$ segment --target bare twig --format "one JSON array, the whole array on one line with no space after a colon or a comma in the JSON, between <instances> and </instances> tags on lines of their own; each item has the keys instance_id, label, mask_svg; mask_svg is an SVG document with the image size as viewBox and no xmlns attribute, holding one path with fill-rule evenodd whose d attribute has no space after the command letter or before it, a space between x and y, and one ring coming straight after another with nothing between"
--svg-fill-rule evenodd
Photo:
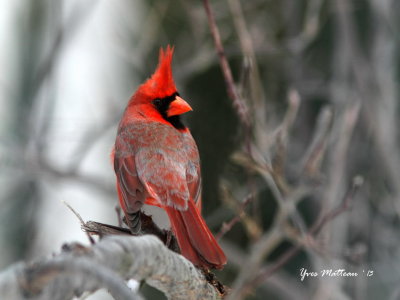
<instances>
[{"instance_id":1,"label":"bare twig","mask_svg":"<svg viewBox=\"0 0 400 300\"><path fill-rule=\"evenodd\" d=\"M229 0L228 3L233 17L233 21L237 32L241 48L248 66L249 71L250 87L251 98L253 102L257 104L258 109L264 108L265 101L265 97L264 92L262 86L255 53L251 36L248 30L240 1L238 0ZM262 112L265 117L265 111L262 111Z\"/></svg>"},{"instance_id":2,"label":"bare twig","mask_svg":"<svg viewBox=\"0 0 400 300\"><path fill-rule=\"evenodd\" d=\"M222 71L224 76L227 92L229 97L232 101L234 107L238 115L241 122L245 127L246 129L250 129L250 120L248 114L248 109L246 105L241 98L236 88L230 67L226 57L224 49L221 40L218 27L217 27L213 12L210 5L209 0L203 0L203 2L207 16L211 32L219 59Z\"/></svg>"},{"instance_id":3,"label":"bare twig","mask_svg":"<svg viewBox=\"0 0 400 300\"><path fill-rule=\"evenodd\" d=\"M329 107L325 107L321 112L318 117L317 123L313 139L303 158L301 169L301 174L304 174L311 178L314 178L320 175L320 167L324 156L326 151L329 135L330 130L332 123L333 115L332 111Z\"/></svg>"},{"instance_id":4,"label":"bare twig","mask_svg":"<svg viewBox=\"0 0 400 300\"><path fill-rule=\"evenodd\" d=\"M288 107L284 118L281 124L275 131L272 138L276 145L275 154L272 159L272 164L275 176L277 183L282 191L286 191L287 187L286 182L284 182L285 159L286 159L287 148L289 132L292 127L297 115L300 105L301 100L300 96L296 90L293 89L288 92Z\"/></svg>"},{"instance_id":5,"label":"bare twig","mask_svg":"<svg viewBox=\"0 0 400 300\"><path fill-rule=\"evenodd\" d=\"M293 40L289 41L289 47L295 54L300 53L312 42L319 32L321 28L321 22L320 18L322 8L325 1L323 0L312 0L307 2L305 15L306 14L304 25L301 32L296 36Z\"/></svg>"},{"instance_id":6,"label":"bare twig","mask_svg":"<svg viewBox=\"0 0 400 300\"><path fill-rule=\"evenodd\" d=\"M75 211L70 204L69 205L66 201L62 201L63 204L78 218L82 226L85 223L83 219L78 212Z\"/></svg>"},{"instance_id":7,"label":"bare twig","mask_svg":"<svg viewBox=\"0 0 400 300\"><path fill-rule=\"evenodd\" d=\"M222 238L225 234L231 230L233 226L241 220L245 214L245 209L250 202L254 199L254 195L250 194L252 195L247 196L245 200L241 203L240 207L238 208L236 216L234 217L227 223L224 222L220 230L216 235L216 239L218 240Z\"/></svg>"},{"instance_id":8,"label":"bare twig","mask_svg":"<svg viewBox=\"0 0 400 300\"><path fill-rule=\"evenodd\" d=\"M83 219L78 212L75 211L66 201L62 201L62 202L67 208L71 210L74 215L78 218L81 224L82 227L85 223ZM90 243L93 244L95 244L95 242L93 238L92 238L88 232L86 232L88 238Z\"/></svg>"},{"instance_id":9,"label":"bare twig","mask_svg":"<svg viewBox=\"0 0 400 300\"><path fill-rule=\"evenodd\" d=\"M363 183L363 178L360 176L356 176L353 180L352 186L350 188L346 193L341 203L337 208L332 210L326 214L324 215L311 227L310 232L312 234L317 234L326 223L335 218L340 214L342 213L348 209L352 200L362 185Z\"/></svg>"}]
</instances>

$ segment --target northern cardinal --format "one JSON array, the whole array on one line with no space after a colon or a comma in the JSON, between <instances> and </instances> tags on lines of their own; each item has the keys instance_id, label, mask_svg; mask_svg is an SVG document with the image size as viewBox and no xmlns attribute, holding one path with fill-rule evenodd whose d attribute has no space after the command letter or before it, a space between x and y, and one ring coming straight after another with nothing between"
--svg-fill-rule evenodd
<instances>
[{"instance_id":1,"label":"northern cardinal","mask_svg":"<svg viewBox=\"0 0 400 300\"><path fill-rule=\"evenodd\" d=\"M173 53L173 48L169 46L164 50L160 49L158 66L153 75L139 87L130 100L120 121L113 154L114 158L113 162L117 180L117 188L120 205L125 215L126 220L132 232L137 231L137 220L136 216L144 203L161 207L165 210L169 218L173 232L176 237L182 254L196 266L207 269L214 268L221 269L226 263L226 256L213 236L201 215L201 181L199 153L195 142L188 128L182 123L180 115L192 110L189 104L181 98L177 90L173 79L171 65Z\"/></svg>"}]
</instances>

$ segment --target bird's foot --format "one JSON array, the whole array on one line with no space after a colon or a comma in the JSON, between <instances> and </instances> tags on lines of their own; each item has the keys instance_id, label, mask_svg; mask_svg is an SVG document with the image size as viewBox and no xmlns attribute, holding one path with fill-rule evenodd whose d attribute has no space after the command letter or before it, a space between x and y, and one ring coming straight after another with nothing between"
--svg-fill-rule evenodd
<instances>
[{"instance_id":1,"label":"bird's foot","mask_svg":"<svg viewBox=\"0 0 400 300\"><path fill-rule=\"evenodd\" d=\"M126 216L126 221L129 227L132 234L137 235L141 232L141 212L140 210L134 213L127 213Z\"/></svg>"}]
</instances>

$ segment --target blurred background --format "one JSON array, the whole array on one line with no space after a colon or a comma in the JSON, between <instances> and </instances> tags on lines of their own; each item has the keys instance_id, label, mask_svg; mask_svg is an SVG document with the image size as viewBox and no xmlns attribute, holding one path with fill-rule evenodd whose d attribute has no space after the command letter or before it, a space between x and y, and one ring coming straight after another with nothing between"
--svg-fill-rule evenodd
<instances>
[{"instance_id":1,"label":"blurred background","mask_svg":"<svg viewBox=\"0 0 400 300\"><path fill-rule=\"evenodd\" d=\"M202 1L165 1L0 0L0 200L0 270L18 261L29 260L58 253L63 243L76 241L89 244L79 222L62 202L70 204L84 219L117 225L114 175L109 156L115 139L117 125L128 100L139 84L151 75L157 64L159 46L176 45L173 67L176 84L182 96L195 110L185 117L200 150L203 179L203 212L212 231L223 235L221 242L230 263L216 276L228 286L239 287L241 278L249 283L249 292L242 298L250 299L400 299L400 202L399 79L399 38L400 2L393 0L251 0L219 0L211 3L240 96L248 107L248 120L252 125L252 132L248 133L228 98ZM328 269L359 273L357 277L309 277L301 281L300 268L315 272ZM268 268L294 245L301 245L301 251L268 276ZM142 292L150 299L163 299L162 293L145 286ZM355 176L364 183L355 195L347 193ZM324 220L318 235L308 233L317 220ZM98 292L88 299L110 299L106 292ZM258 263L246 272L252 257L258 257ZM346 194L351 203L348 208L340 206ZM337 207L342 208L335 219L330 213ZM152 214L162 219L161 212L152 210ZM237 221L219 230L237 216Z\"/></svg>"}]
</instances>

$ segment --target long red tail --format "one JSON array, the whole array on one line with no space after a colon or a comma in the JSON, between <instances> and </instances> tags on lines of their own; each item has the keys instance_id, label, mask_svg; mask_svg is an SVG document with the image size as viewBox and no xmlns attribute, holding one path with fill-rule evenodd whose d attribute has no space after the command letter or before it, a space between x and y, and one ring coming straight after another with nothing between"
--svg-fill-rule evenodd
<instances>
[{"instance_id":1,"label":"long red tail","mask_svg":"<svg viewBox=\"0 0 400 300\"><path fill-rule=\"evenodd\" d=\"M221 269L225 265L227 260L225 254L218 244L199 212L192 199L188 200L188 209L184 211L178 210L171 207L164 207L169 217L173 231L178 241L181 250L181 254L184 256L197 266L209 269L212 268Z\"/></svg>"}]
</instances>

